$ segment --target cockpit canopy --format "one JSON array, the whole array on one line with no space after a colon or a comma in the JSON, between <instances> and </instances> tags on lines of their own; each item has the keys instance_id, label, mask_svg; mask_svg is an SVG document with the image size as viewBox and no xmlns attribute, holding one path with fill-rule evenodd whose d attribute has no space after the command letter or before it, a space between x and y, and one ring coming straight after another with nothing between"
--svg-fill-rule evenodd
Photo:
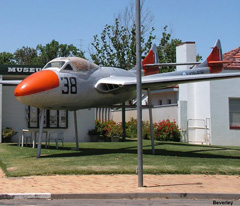
<instances>
[{"instance_id":1,"label":"cockpit canopy","mask_svg":"<svg viewBox=\"0 0 240 206\"><path fill-rule=\"evenodd\" d=\"M85 59L77 57L61 57L54 59L45 65L44 69L52 68L52 67L61 69L59 70L62 71L87 71L97 69L99 68L99 66Z\"/></svg>"}]
</instances>

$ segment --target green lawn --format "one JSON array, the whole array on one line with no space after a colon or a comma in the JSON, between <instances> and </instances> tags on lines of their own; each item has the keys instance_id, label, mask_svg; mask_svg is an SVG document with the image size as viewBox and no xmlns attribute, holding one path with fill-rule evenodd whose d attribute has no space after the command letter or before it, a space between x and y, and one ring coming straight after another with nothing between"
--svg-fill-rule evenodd
<instances>
[{"instance_id":1,"label":"green lawn","mask_svg":"<svg viewBox=\"0 0 240 206\"><path fill-rule=\"evenodd\" d=\"M74 151L70 149L76 146L72 143L66 143L64 149L56 150L54 146L48 149L43 148L41 158L37 159L36 154L37 150L29 147L19 147L14 144L0 144L0 166L8 177L36 175L69 174L135 174L137 165L137 141L118 142L117 143L111 142L85 143L80 143L80 151ZM156 141L155 144L156 155L151 155L151 141L143 140L144 160L144 173L153 174L217 174L240 175L240 147L211 146L195 145L180 143L162 142Z\"/></svg>"}]
</instances>

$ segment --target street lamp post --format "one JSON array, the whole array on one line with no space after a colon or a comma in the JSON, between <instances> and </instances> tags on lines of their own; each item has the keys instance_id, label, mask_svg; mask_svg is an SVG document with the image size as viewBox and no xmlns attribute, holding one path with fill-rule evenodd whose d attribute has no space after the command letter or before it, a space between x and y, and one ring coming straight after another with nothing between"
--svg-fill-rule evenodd
<instances>
[{"instance_id":1,"label":"street lamp post","mask_svg":"<svg viewBox=\"0 0 240 206\"><path fill-rule=\"evenodd\" d=\"M142 94L141 77L142 73L141 56L141 26L140 7L140 0L136 0L135 2L136 4L136 53L137 77L137 126L138 146L138 170L137 168L138 176L138 187L143 187L143 159L142 140Z\"/></svg>"}]
</instances>

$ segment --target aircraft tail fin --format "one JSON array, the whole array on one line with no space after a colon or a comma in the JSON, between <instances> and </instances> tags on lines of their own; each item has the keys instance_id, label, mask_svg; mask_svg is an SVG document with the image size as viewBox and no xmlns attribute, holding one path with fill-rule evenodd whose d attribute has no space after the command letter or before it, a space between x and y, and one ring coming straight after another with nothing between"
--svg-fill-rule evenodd
<instances>
[{"instance_id":1,"label":"aircraft tail fin","mask_svg":"<svg viewBox=\"0 0 240 206\"><path fill-rule=\"evenodd\" d=\"M146 75L150 75L159 73L159 68L158 66L154 66L150 67L145 65L147 64L151 64L158 63L158 55L157 48L155 44L154 43L151 49L147 55L143 60L142 62L144 74L146 77Z\"/></svg>"},{"instance_id":2,"label":"aircraft tail fin","mask_svg":"<svg viewBox=\"0 0 240 206\"><path fill-rule=\"evenodd\" d=\"M218 73L222 71L223 69L223 63L228 63L227 61L223 61L222 52L222 50L220 40L217 40L217 41L212 49L212 51L205 61L197 67L209 67L210 71L210 73Z\"/></svg>"}]
</instances>

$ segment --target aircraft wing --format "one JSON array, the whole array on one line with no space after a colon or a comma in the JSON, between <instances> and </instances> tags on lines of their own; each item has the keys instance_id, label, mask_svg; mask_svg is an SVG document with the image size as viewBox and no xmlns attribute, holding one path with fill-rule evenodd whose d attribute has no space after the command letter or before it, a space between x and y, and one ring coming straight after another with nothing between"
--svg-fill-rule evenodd
<instances>
[{"instance_id":1,"label":"aircraft wing","mask_svg":"<svg viewBox=\"0 0 240 206\"><path fill-rule=\"evenodd\" d=\"M159 74L147 76L143 76L142 79L142 89L148 89L146 88L155 89L161 89L170 86L178 84L189 83L205 81L214 80L224 79L235 78L239 78L240 76L240 72L236 72L232 73L225 73L209 74L187 75L165 76ZM122 89L127 90L136 89L136 86L137 82L136 77L125 77L115 76L111 76L109 77L103 78L99 80L95 86L95 88L99 90L101 92L107 93L116 92L122 90Z\"/></svg>"},{"instance_id":2,"label":"aircraft wing","mask_svg":"<svg viewBox=\"0 0 240 206\"><path fill-rule=\"evenodd\" d=\"M182 63L159 63L147 64L143 65L149 67L155 66L164 67L171 66L175 66L190 65L198 65L202 63L198 62L184 62Z\"/></svg>"},{"instance_id":3,"label":"aircraft wing","mask_svg":"<svg viewBox=\"0 0 240 206\"><path fill-rule=\"evenodd\" d=\"M0 80L0 84L5 85L17 85L23 80Z\"/></svg>"}]
</instances>

